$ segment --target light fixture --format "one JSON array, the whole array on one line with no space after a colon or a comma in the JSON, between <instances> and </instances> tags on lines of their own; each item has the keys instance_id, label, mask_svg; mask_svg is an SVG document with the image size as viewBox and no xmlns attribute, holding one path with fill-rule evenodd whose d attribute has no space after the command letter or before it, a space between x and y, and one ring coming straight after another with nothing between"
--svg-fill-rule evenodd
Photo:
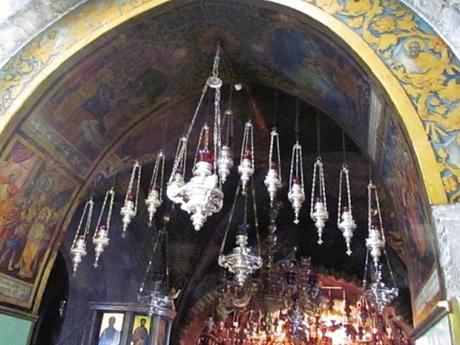
<instances>
[{"instance_id":1,"label":"light fixture","mask_svg":"<svg viewBox=\"0 0 460 345\"><path fill-rule=\"evenodd\" d=\"M249 276L262 267L263 262L260 253L259 233L256 202L255 197L255 192L253 180L251 180L251 185L253 208L253 219L256 241L257 253L254 253L252 248L248 247L249 228L248 213L248 193L242 194L244 206L243 207L243 221L238 230L235 241L236 245L229 254L224 254L225 245L228 233L232 225L236 205L239 199L240 191L243 187L239 185L236 190L233 206L229 216L227 225L218 258L218 264L233 274L238 285L242 287Z\"/></svg>"},{"instance_id":2,"label":"light fixture","mask_svg":"<svg viewBox=\"0 0 460 345\"><path fill-rule=\"evenodd\" d=\"M98 268L98 263L101 256L105 249L109 244L110 241L109 234L111 223L112 212L114 200L115 193L113 187L106 192L100 212L94 233L92 241L94 246L95 256L95 260L93 266ZM103 220L104 213L106 213L106 217L104 223Z\"/></svg>"},{"instance_id":3,"label":"light fixture","mask_svg":"<svg viewBox=\"0 0 460 345\"><path fill-rule=\"evenodd\" d=\"M387 306L398 296L399 292L396 285L393 273L386 250L386 244L378 193L376 185L370 180L368 186L368 237L366 240L367 254L366 252L365 272L363 282L364 294L367 299L376 306L377 310L381 313L384 309ZM382 264L380 260L383 255L386 260L386 265L389 271L393 286L391 287L387 286L383 280L382 275ZM371 256L373 264L368 268L368 257ZM370 269L370 283L367 276L368 269Z\"/></svg>"},{"instance_id":4,"label":"light fixture","mask_svg":"<svg viewBox=\"0 0 460 345\"><path fill-rule=\"evenodd\" d=\"M268 164L268 170L264 182L268 192L270 201L270 205L273 206L278 190L281 188L282 184L281 164L279 134L276 129L277 128L273 128L270 134L270 142Z\"/></svg>"},{"instance_id":5,"label":"light fixture","mask_svg":"<svg viewBox=\"0 0 460 345\"><path fill-rule=\"evenodd\" d=\"M222 145L219 156L217 162L218 173L221 180L222 184L226 182L228 176L234 164L232 157L232 150L231 148L233 136L233 121L232 100L232 92L233 88L230 86L228 109L224 113L222 121L222 130L223 136Z\"/></svg>"},{"instance_id":6,"label":"light fixture","mask_svg":"<svg viewBox=\"0 0 460 345\"><path fill-rule=\"evenodd\" d=\"M70 253L72 258L73 268L73 274L75 274L79 265L87 254L87 237L89 233L91 224L94 202L91 196L86 202L82 212L74 238L70 249Z\"/></svg>"},{"instance_id":7,"label":"light fixture","mask_svg":"<svg viewBox=\"0 0 460 345\"><path fill-rule=\"evenodd\" d=\"M298 141L292 146L292 155L291 160L289 184L288 199L291 203L295 216L294 220L294 224L298 224L299 220L300 210L305 199L304 182L303 168L302 147Z\"/></svg>"},{"instance_id":8,"label":"light fixture","mask_svg":"<svg viewBox=\"0 0 460 345\"><path fill-rule=\"evenodd\" d=\"M254 173L255 166L254 161L254 141L253 126L250 120L245 123L245 124L242 142L240 158L240 163L238 167L238 171L242 187L242 193L245 194L247 185L250 179Z\"/></svg>"},{"instance_id":9,"label":"light fixture","mask_svg":"<svg viewBox=\"0 0 460 345\"><path fill-rule=\"evenodd\" d=\"M327 208L327 202L326 198L324 174L323 164L320 153L320 132L319 117L317 113L316 119L317 121L317 143L318 155L314 164L313 170L311 198L310 215L315 224L318 235L318 239L317 243L321 245L323 243L322 236L325 225L329 217L329 214Z\"/></svg>"},{"instance_id":10,"label":"light fixture","mask_svg":"<svg viewBox=\"0 0 460 345\"><path fill-rule=\"evenodd\" d=\"M221 138L220 89L222 85L222 81L219 77L220 45L218 46L214 60L212 74L207 80L202 90L200 98L185 136L180 139L174 160L173 169L167 187L166 194L171 201L180 205L183 210L189 213L195 230L200 230L209 216L220 211L223 204L223 193L221 187L221 181L219 177L217 164L222 147ZM189 139L205 96L209 88L215 89L214 102L213 145L213 152L209 149L210 134L210 130L207 125L203 126L197 146L197 153L195 156L195 163L193 167L193 177L185 183L187 148Z\"/></svg>"},{"instance_id":11,"label":"light fixture","mask_svg":"<svg viewBox=\"0 0 460 345\"><path fill-rule=\"evenodd\" d=\"M140 186L141 170L141 166L137 160L133 165L129 182L125 197L124 203L120 211L122 218L122 236L125 236L129 225L132 219L136 216L138 207L138 202Z\"/></svg>"},{"instance_id":12,"label":"light fixture","mask_svg":"<svg viewBox=\"0 0 460 345\"><path fill-rule=\"evenodd\" d=\"M157 155L154 165L150 182L148 195L145 201L147 207L148 217L148 225L152 227L153 218L157 210L161 205L163 201L163 182L164 178L165 158L163 151L160 151Z\"/></svg>"}]
</instances>

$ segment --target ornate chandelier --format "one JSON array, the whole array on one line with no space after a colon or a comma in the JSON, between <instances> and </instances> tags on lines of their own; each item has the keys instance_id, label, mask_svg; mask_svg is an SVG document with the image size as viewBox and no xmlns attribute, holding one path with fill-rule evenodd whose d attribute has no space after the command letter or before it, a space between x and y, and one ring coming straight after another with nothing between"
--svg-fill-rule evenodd
<instances>
[{"instance_id":1,"label":"ornate chandelier","mask_svg":"<svg viewBox=\"0 0 460 345\"><path fill-rule=\"evenodd\" d=\"M209 216L220 211L223 204L223 194L217 166L222 149L221 140L220 89L223 83L219 77L220 46L218 46L213 65L212 74L207 80L202 90L202 93L187 132L180 140L174 161L173 169L168 184L166 193L169 199L175 203L180 205L183 210L190 214L195 230L200 230ZM197 152L193 169L193 177L187 182L185 182L187 150L190 135L192 131L203 100L209 88L215 89L214 106L213 145L213 153L209 148L209 127L205 124L201 131L200 138L197 147ZM221 159L221 173L225 174ZM226 165L227 171L230 163L227 159ZM228 151L224 154L228 157Z\"/></svg>"},{"instance_id":2,"label":"ornate chandelier","mask_svg":"<svg viewBox=\"0 0 460 345\"><path fill-rule=\"evenodd\" d=\"M255 192L253 180L251 180L251 186L253 206L253 220L256 237L257 254L253 252L252 248L248 247L249 228L248 217L248 193L241 193L244 205L243 214L243 223L239 226L235 241L236 245L230 253L225 255L224 252L227 236L232 224L235 210L240 194L243 182L237 188L231 212L228 221L225 233L218 258L218 264L233 274L238 285L243 286L249 276L262 267L262 259L260 255L259 230L258 227L257 210L255 198Z\"/></svg>"}]
</instances>

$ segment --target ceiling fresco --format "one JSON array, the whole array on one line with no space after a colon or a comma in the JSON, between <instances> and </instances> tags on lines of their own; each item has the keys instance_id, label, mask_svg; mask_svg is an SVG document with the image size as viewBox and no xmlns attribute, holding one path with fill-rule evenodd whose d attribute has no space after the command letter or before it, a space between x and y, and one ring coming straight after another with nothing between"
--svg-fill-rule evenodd
<instances>
[{"instance_id":1,"label":"ceiling fresco","mask_svg":"<svg viewBox=\"0 0 460 345\"><path fill-rule=\"evenodd\" d=\"M176 6L168 5L136 19L131 24L116 28L67 64L65 73L54 81L30 112L23 114L23 120L4 149L0 166L0 178L6 191L15 195L14 201L0 201L10 209L18 208L12 213L12 220L0 217L0 261L0 300L31 309L35 291L46 278L49 252L56 252L60 246L64 217L71 202L80 202L73 198L85 180L100 168L126 166L135 158L151 154L163 145L170 154L191 116L196 93L209 73L216 40L221 39L224 50L222 72L224 81L242 81L253 90L266 85L297 95L319 109L345 128L348 134L363 152L367 151L372 92L376 89L375 82L345 47L306 19L302 14L259 1L185 1ZM412 241L428 254L408 269L417 270L422 264L430 268L420 273L412 288L414 293L427 282L435 264L430 223L425 208L420 178L409 147L398 124L399 118L391 105L385 102L388 111L384 114L375 151L381 153L375 160L378 174L383 178L397 208L410 218L400 223L400 230L405 234L404 241ZM362 35L384 56L391 56L396 73L406 73L406 85L420 85L408 77L409 61L394 52L406 42L406 36L392 40L386 36L387 26L374 23L382 6L380 1L343 2L317 1L317 5L327 10ZM78 25L69 21L34 42L32 49L46 49L47 53L19 59L0 72L0 112L5 112L26 85L22 84L57 59L56 48L63 49L75 32L84 33ZM11 154L17 140L32 152L25 163L34 174L25 178L10 177L16 158ZM270 128L269 121L265 121L272 99L267 95L262 103L269 104L255 112L254 99L242 104L241 122L250 114L261 119L262 129ZM384 18L403 18L412 37L420 29L404 10L389 1ZM39 194L25 192L29 185L37 186L42 174L54 182ZM83 11L88 25L84 30L96 30L90 23L100 21L97 10L88 5ZM29 284L29 294L22 296L12 295L14 284ZM451 163L454 154L446 155L443 163L455 183L456 173ZM113 17L123 7L122 14L130 5L124 4L116 7L109 1L105 1ZM404 164L406 173L396 179L389 173L397 169L396 163ZM448 51L441 44L423 51L425 61L437 49ZM287 124L293 113L279 113L278 121ZM371 29L372 25L383 32L377 33L383 40L376 40ZM421 89L414 87L413 100L419 102ZM413 183L407 195L399 195L407 183ZM45 226L49 216L58 226ZM453 93L440 94L444 103ZM456 195L457 186L451 181L452 196ZM450 102L450 110L455 111L455 102ZM36 218L36 226L26 222ZM450 66L448 70L456 73L455 65ZM35 311L39 304L39 297L34 302ZM422 204L422 212L413 211ZM434 116L432 126L439 125ZM427 32L422 40L430 40ZM304 128L312 129L310 121ZM455 133L446 127L445 133ZM45 206L50 209L40 213Z\"/></svg>"}]
</instances>

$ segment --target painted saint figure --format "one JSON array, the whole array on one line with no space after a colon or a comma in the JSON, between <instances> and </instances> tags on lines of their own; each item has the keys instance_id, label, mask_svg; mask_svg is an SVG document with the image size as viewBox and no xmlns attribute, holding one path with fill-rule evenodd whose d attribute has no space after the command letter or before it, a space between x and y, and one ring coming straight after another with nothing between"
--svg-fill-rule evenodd
<instances>
[{"instance_id":1,"label":"painted saint figure","mask_svg":"<svg viewBox=\"0 0 460 345\"><path fill-rule=\"evenodd\" d=\"M144 318L140 320L140 326L135 329L133 333L132 340L133 345L147 345L148 341L148 336L149 334L147 329L145 325L146 323L146 319Z\"/></svg>"},{"instance_id":2,"label":"painted saint figure","mask_svg":"<svg viewBox=\"0 0 460 345\"><path fill-rule=\"evenodd\" d=\"M109 326L104 329L99 338L98 345L119 345L120 339L120 331L115 328L115 326L116 318L112 316L112 317L109 318Z\"/></svg>"}]
</instances>

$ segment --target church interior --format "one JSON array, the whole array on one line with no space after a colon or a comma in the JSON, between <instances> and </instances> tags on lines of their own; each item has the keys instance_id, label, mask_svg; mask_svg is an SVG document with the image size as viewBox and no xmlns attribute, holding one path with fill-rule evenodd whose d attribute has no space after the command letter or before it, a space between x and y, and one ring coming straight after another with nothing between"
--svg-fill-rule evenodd
<instances>
[{"instance_id":1,"label":"church interior","mask_svg":"<svg viewBox=\"0 0 460 345\"><path fill-rule=\"evenodd\" d=\"M5 0L0 18L0 345L460 345L460 3L456 0L126 0Z\"/></svg>"}]
</instances>

